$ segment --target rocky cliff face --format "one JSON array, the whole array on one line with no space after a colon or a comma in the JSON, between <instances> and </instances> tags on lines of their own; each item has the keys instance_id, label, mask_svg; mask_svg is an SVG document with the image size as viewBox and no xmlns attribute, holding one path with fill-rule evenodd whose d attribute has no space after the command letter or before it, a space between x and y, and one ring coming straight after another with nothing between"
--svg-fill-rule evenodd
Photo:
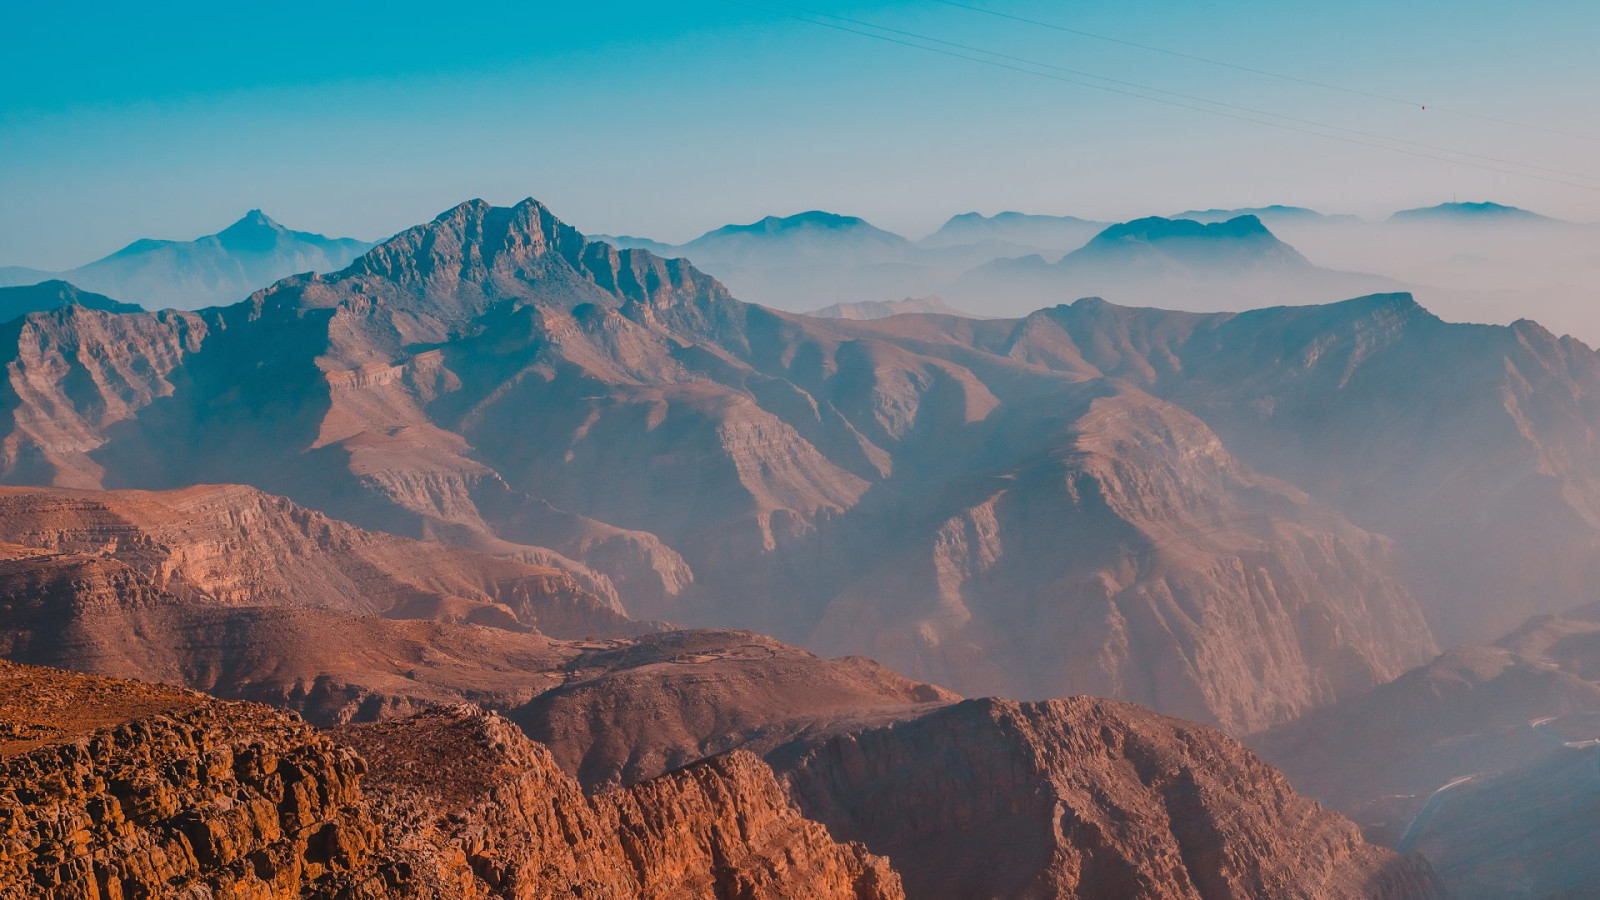
<instances>
[{"instance_id":1,"label":"rocky cliff face","mask_svg":"<svg viewBox=\"0 0 1600 900\"><path fill-rule=\"evenodd\" d=\"M586 796L574 780L562 773L547 750L531 742L506 720L465 707L429 713L402 722L354 727L338 733L370 761L369 789L379 814L401 837L395 849L421 882L446 885L460 897L551 898L575 896L618 898L777 898L805 896L883 900L901 896L898 878L883 860L854 845L836 845L820 825L800 817L787 800L768 767L743 752L712 759L624 790Z\"/></svg>"},{"instance_id":2,"label":"rocky cliff face","mask_svg":"<svg viewBox=\"0 0 1600 900\"><path fill-rule=\"evenodd\" d=\"M59 557L96 557L121 563L156 590L218 606L315 606L341 613L479 623L520 630L536 629L556 637L630 633L642 629L628 621L615 599L587 591L581 567L575 572L362 530L252 488L216 484L168 492L103 492L0 488L0 542L47 551Z\"/></svg>"},{"instance_id":3,"label":"rocky cliff face","mask_svg":"<svg viewBox=\"0 0 1600 900\"><path fill-rule=\"evenodd\" d=\"M332 896L335 884L366 867L382 834L361 800L361 759L289 716L261 707L220 704L182 691L5 664L0 667L0 720L5 730L0 752L0 811L8 838L0 863L0 892L12 897L109 898L152 896Z\"/></svg>"},{"instance_id":4,"label":"rocky cliff face","mask_svg":"<svg viewBox=\"0 0 1600 900\"><path fill-rule=\"evenodd\" d=\"M775 898L801 896L879 900L902 898L897 878L882 859L832 840L822 826L799 817L764 764L746 754L720 758L623 792L586 797L545 752L499 718L468 708L439 711L404 722L345 731L364 757L288 715L250 704L223 703L172 689L3 663L0 674L0 806L8 837L0 862L0 895L35 897L246 896L268 898L673 898Z\"/></svg>"},{"instance_id":5,"label":"rocky cliff face","mask_svg":"<svg viewBox=\"0 0 1600 900\"><path fill-rule=\"evenodd\" d=\"M1220 733L1110 701L1075 698L1038 703L967 701L904 723L837 737L779 763L801 807L838 834L888 856L915 897L1240 898L1387 898L1444 896L1426 863L1365 844L1354 824L1296 794L1283 777Z\"/></svg>"}]
</instances>

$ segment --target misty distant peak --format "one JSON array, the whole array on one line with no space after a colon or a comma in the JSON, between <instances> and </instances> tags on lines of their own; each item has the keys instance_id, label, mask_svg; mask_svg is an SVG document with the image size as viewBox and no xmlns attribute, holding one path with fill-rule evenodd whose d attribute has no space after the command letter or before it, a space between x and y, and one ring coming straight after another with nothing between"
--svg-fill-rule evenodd
<instances>
[{"instance_id":1,"label":"misty distant peak","mask_svg":"<svg viewBox=\"0 0 1600 900\"><path fill-rule=\"evenodd\" d=\"M269 250L282 238L291 234L288 230L258 209L252 209L244 216L214 236L227 249L236 251L257 252Z\"/></svg>"},{"instance_id":2,"label":"misty distant peak","mask_svg":"<svg viewBox=\"0 0 1600 900\"><path fill-rule=\"evenodd\" d=\"M747 225L727 225L709 232L698 240L719 236L728 236L745 234L774 235L802 229L844 231L860 228L878 230L863 219L853 216L842 215L819 210L814 210L783 217L768 216Z\"/></svg>"},{"instance_id":3,"label":"misty distant peak","mask_svg":"<svg viewBox=\"0 0 1600 900\"><path fill-rule=\"evenodd\" d=\"M1521 208L1490 202L1448 202L1429 207L1401 210L1391 217L1391 222L1422 221L1448 221L1461 222L1484 221L1513 222L1557 222L1558 220Z\"/></svg>"},{"instance_id":4,"label":"misty distant peak","mask_svg":"<svg viewBox=\"0 0 1600 900\"><path fill-rule=\"evenodd\" d=\"M1307 223L1360 222L1359 218L1351 215L1329 215L1310 208L1283 204L1273 204L1265 206L1226 209L1220 208L1188 210L1170 217L1174 219L1188 219L1206 223L1220 223L1245 215L1252 215L1264 222L1287 223Z\"/></svg>"},{"instance_id":5,"label":"misty distant peak","mask_svg":"<svg viewBox=\"0 0 1600 900\"><path fill-rule=\"evenodd\" d=\"M1060 222L1085 223L1090 221L1079 217L1033 214L1014 211L1003 211L988 217L978 212L970 212L952 216L944 225L949 226L975 224L990 222L1002 224L1029 222Z\"/></svg>"},{"instance_id":6,"label":"misty distant peak","mask_svg":"<svg viewBox=\"0 0 1600 900\"><path fill-rule=\"evenodd\" d=\"M1110 226L1093 239L1090 245L1130 241L1156 243L1173 240L1197 240L1223 242L1246 240L1265 240L1276 242L1276 238L1256 215L1241 215L1223 222L1204 223L1189 219L1172 219L1152 216Z\"/></svg>"},{"instance_id":7,"label":"misty distant peak","mask_svg":"<svg viewBox=\"0 0 1600 900\"><path fill-rule=\"evenodd\" d=\"M980 244L987 241L1061 253L1079 247L1107 224L1070 216L1060 216L1004 211L991 216L970 212L952 216L936 231L921 240L920 245L927 248L940 248L968 244Z\"/></svg>"}]
</instances>

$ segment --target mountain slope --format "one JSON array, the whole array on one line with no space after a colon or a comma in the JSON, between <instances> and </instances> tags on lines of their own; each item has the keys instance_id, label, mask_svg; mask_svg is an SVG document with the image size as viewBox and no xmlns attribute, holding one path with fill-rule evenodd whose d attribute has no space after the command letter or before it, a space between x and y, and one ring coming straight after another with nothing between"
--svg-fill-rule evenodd
<instances>
[{"instance_id":1,"label":"mountain slope","mask_svg":"<svg viewBox=\"0 0 1600 900\"><path fill-rule=\"evenodd\" d=\"M1425 853L1457 897L1579 896L1597 873L1592 847L1600 785L1596 778L1596 738L1600 736L1600 610L1592 606L1563 615L1536 617L1490 646L1459 646L1388 684L1258 736L1253 742L1304 790L1348 812L1372 839Z\"/></svg>"},{"instance_id":2,"label":"mountain slope","mask_svg":"<svg viewBox=\"0 0 1600 900\"><path fill-rule=\"evenodd\" d=\"M253 210L221 232L189 241L141 239L104 258L59 274L60 278L87 289L122 298L153 309L171 308L192 309L235 302L285 276L304 271L332 271L343 267L373 245L366 242L286 229L258 210ZM19 270L0 273L0 284L23 284L38 280L39 273Z\"/></svg>"},{"instance_id":3,"label":"mountain slope","mask_svg":"<svg viewBox=\"0 0 1600 900\"><path fill-rule=\"evenodd\" d=\"M1554 219L1520 208L1491 202L1449 202L1430 207L1401 210L1391 216L1388 222L1409 224L1426 223L1453 225L1494 224L1516 223L1521 224L1541 223L1556 224L1567 224Z\"/></svg>"},{"instance_id":4,"label":"mountain slope","mask_svg":"<svg viewBox=\"0 0 1600 900\"><path fill-rule=\"evenodd\" d=\"M1362 898L1443 897L1426 863L1365 845L1354 825L1295 793L1282 777L1221 734L1154 715L1134 707L1085 697L1035 704L982 700L945 707L913 721L835 738L782 767L800 806L835 832L888 856L912 896L932 898L995 897L1161 898L1235 897Z\"/></svg>"}]
</instances>

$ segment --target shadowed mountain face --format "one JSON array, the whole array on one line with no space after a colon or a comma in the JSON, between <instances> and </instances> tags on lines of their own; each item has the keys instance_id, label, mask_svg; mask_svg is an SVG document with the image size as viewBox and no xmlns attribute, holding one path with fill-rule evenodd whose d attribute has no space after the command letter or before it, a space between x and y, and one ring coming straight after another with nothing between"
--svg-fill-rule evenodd
<instances>
[{"instance_id":1,"label":"shadowed mountain face","mask_svg":"<svg viewBox=\"0 0 1600 900\"><path fill-rule=\"evenodd\" d=\"M168 308L191 309L237 302L253 292L293 273L312 271L331 271L341 268L373 245L349 238L328 238L318 234L288 230L256 209L221 232L189 241L141 239L107 257L58 275L75 285L155 309ZM52 275L24 269L0 270L0 284L29 284Z\"/></svg>"},{"instance_id":2,"label":"shadowed mountain face","mask_svg":"<svg viewBox=\"0 0 1600 900\"><path fill-rule=\"evenodd\" d=\"M81 290L72 284L63 281L53 280L25 286L0 288L0 321L8 321L29 313L49 311L68 306L75 305L90 309L114 312L142 312L143 308L136 304L124 303L99 294Z\"/></svg>"},{"instance_id":3,"label":"shadowed mountain face","mask_svg":"<svg viewBox=\"0 0 1600 900\"><path fill-rule=\"evenodd\" d=\"M1428 631L1397 574L1393 547L1292 486L1262 475L1234 456L1204 420L1138 387L1052 323L1060 310L1015 323L911 317L862 324L791 317L741 303L686 263L588 242L531 200L510 210L468 203L385 243L336 276L293 277L233 308L125 317L74 309L22 320L9 376L18 400L6 444L10 480L89 486L177 487L198 482L248 482L365 526L497 552L545 546L605 576L634 617L755 628L832 653L865 653L911 674L965 691L1038 697L1089 691L1144 701L1164 710L1249 731L1397 675L1432 652Z\"/></svg>"},{"instance_id":4,"label":"shadowed mountain face","mask_svg":"<svg viewBox=\"0 0 1600 900\"><path fill-rule=\"evenodd\" d=\"M1579 896L1590 890L1600 870L1593 851L1600 786L1600 609L1592 606L1562 615L1536 617L1491 645L1459 647L1392 682L1259 736L1254 742L1304 790L1350 813L1371 839L1425 853L1458 898Z\"/></svg>"},{"instance_id":5,"label":"shadowed mountain face","mask_svg":"<svg viewBox=\"0 0 1600 900\"><path fill-rule=\"evenodd\" d=\"M1209 317L1084 302L996 322L912 315L871 322L809 319L742 304L686 262L587 241L531 200L508 210L470 202L399 235L336 275L292 277L234 307L194 313L115 315L72 308L16 322L7 374L14 400L4 447L5 479L87 487L249 483L366 527L509 555L544 547L599 574L633 617L757 629L831 653L859 653L962 692L1038 697L1093 691L1250 732L1390 679L1434 652L1423 609L1465 631L1573 603L1594 557L1587 404L1594 354L1525 325L1510 329L1445 325L1402 297Z\"/></svg>"}]
</instances>

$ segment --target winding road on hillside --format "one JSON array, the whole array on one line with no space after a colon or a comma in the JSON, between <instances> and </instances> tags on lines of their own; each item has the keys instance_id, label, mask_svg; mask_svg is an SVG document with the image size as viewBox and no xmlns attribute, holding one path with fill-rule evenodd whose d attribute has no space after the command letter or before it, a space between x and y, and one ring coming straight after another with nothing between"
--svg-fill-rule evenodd
<instances>
[{"instance_id":1,"label":"winding road on hillside","mask_svg":"<svg viewBox=\"0 0 1600 900\"><path fill-rule=\"evenodd\" d=\"M1490 773L1476 773L1456 778L1435 790L1408 825L1396 847L1401 852L1410 852L1452 791ZM1528 721L1528 726L1538 737L1552 744L1567 749L1589 749L1600 748L1600 737L1574 740L1552 731L1548 726L1563 716L1548 716Z\"/></svg>"}]
</instances>

